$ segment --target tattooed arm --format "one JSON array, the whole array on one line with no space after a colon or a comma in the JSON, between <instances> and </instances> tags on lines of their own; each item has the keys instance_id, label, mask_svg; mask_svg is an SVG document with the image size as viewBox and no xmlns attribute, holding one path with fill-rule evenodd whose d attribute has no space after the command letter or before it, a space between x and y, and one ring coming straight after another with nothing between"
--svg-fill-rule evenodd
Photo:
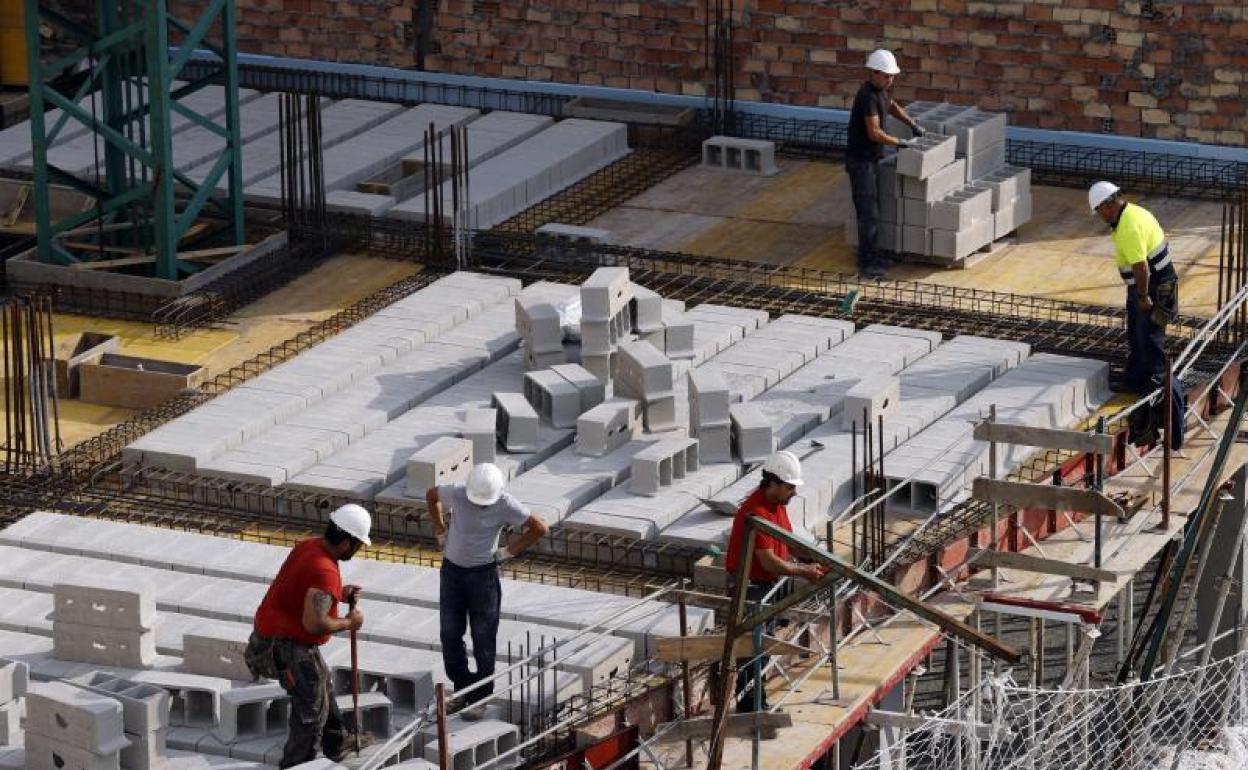
<instances>
[{"instance_id":1,"label":"tattooed arm","mask_svg":"<svg viewBox=\"0 0 1248 770\"><path fill-rule=\"evenodd\" d=\"M329 593L314 587L309 588L305 596L302 621L304 628L307 632L318 636L336 633L345 630L356 630L362 626L363 616L358 607L354 608L345 618L336 618L329 615L333 600Z\"/></svg>"}]
</instances>

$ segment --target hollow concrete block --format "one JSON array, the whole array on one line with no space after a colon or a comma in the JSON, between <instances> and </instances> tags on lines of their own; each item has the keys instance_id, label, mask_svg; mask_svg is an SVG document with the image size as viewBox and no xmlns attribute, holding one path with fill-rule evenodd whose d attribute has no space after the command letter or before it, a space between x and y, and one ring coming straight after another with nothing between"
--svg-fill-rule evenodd
<instances>
[{"instance_id":1,"label":"hollow concrete block","mask_svg":"<svg viewBox=\"0 0 1248 770\"><path fill-rule=\"evenodd\" d=\"M632 399L610 399L581 415L577 420L576 451L580 454L592 456L601 456L611 452L627 443L641 430L641 403Z\"/></svg>"},{"instance_id":2,"label":"hollow concrete block","mask_svg":"<svg viewBox=\"0 0 1248 770\"><path fill-rule=\"evenodd\" d=\"M688 390L691 424L723 424L730 420L729 410L731 398L728 385L721 374L713 369L695 368L688 372Z\"/></svg>"},{"instance_id":3,"label":"hollow concrete block","mask_svg":"<svg viewBox=\"0 0 1248 770\"><path fill-rule=\"evenodd\" d=\"M152 628L155 618L155 600L152 594L109 584L116 581L102 580L100 585L70 582L57 583L53 586L55 618L60 621L76 624L128 630L147 630Z\"/></svg>"},{"instance_id":4,"label":"hollow concrete block","mask_svg":"<svg viewBox=\"0 0 1248 770\"><path fill-rule=\"evenodd\" d=\"M407 462L407 488L409 496L422 494L430 488L442 485L465 481L474 464L474 443L467 439L444 436L434 440L411 455Z\"/></svg>"},{"instance_id":5,"label":"hollow concrete block","mask_svg":"<svg viewBox=\"0 0 1248 770\"><path fill-rule=\"evenodd\" d=\"M929 134L923 137L914 139L909 147L901 147L897 155L897 174L921 180L925 179L954 161L957 142L956 137Z\"/></svg>"},{"instance_id":6,"label":"hollow concrete block","mask_svg":"<svg viewBox=\"0 0 1248 770\"><path fill-rule=\"evenodd\" d=\"M184 634L183 639L183 667L191 673L244 681L252 679L252 675L245 662L244 655L248 640L248 633L244 628L231 635L224 633L202 633Z\"/></svg>"},{"instance_id":7,"label":"hollow concrete block","mask_svg":"<svg viewBox=\"0 0 1248 770\"><path fill-rule=\"evenodd\" d=\"M996 218L989 216L956 231L931 230L931 255L958 260L964 259L975 251L989 244L993 239Z\"/></svg>"},{"instance_id":8,"label":"hollow concrete block","mask_svg":"<svg viewBox=\"0 0 1248 770\"><path fill-rule=\"evenodd\" d=\"M167 758L167 736L165 727L153 732L142 734L125 733L125 737L130 744L119 752L119 760L122 770L160 770Z\"/></svg>"},{"instance_id":9,"label":"hollow concrete block","mask_svg":"<svg viewBox=\"0 0 1248 770\"><path fill-rule=\"evenodd\" d=\"M1031 219L1032 211L1032 198L1029 192L1021 195L992 215L994 223L994 240L1004 237L1013 232Z\"/></svg>"},{"instance_id":10,"label":"hollow concrete block","mask_svg":"<svg viewBox=\"0 0 1248 770\"><path fill-rule=\"evenodd\" d=\"M557 428L567 428L575 425L581 410L581 394L578 388L555 371L549 369L540 371L526 373L524 383L525 397L539 414Z\"/></svg>"},{"instance_id":11,"label":"hollow concrete block","mask_svg":"<svg viewBox=\"0 0 1248 770\"><path fill-rule=\"evenodd\" d=\"M702 165L705 167L764 176L770 176L780 173L775 163L775 145L772 141L748 139L726 136L715 136L703 141Z\"/></svg>"},{"instance_id":12,"label":"hollow concrete block","mask_svg":"<svg viewBox=\"0 0 1248 770\"><path fill-rule=\"evenodd\" d=\"M649 343L642 340L622 345L616 360L615 384L617 393L623 396L647 400L672 394L674 390L674 378L672 362L664 353L656 349Z\"/></svg>"},{"instance_id":13,"label":"hollow concrete block","mask_svg":"<svg viewBox=\"0 0 1248 770\"><path fill-rule=\"evenodd\" d=\"M461 410L457 413L460 424L458 433L460 438L471 441L473 445L473 463L495 462L497 442L496 428L497 424L497 411L492 408L469 408Z\"/></svg>"},{"instance_id":14,"label":"hollow concrete block","mask_svg":"<svg viewBox=\"0 0 1248 770\"><path fill-rule=\"evenodd\" d=\"M1030 194L1031 182L1031 169L1012 166L1005 166L1000 169L977 180L977 183L987 186L992 190L992 209L994 213L1009 205L1013 200L1024 194Z\"/></svg>"},{"instance_id":15,"label":"hollow concrete block","mask_svg":"<svg viewBox=\"0 0 1248 770\"><path fill-rule=\"evenodd\" d=\"M581 286L582 319L594 322L607 322L625 309L633 295L628 269L619 267L603 267L595 270Z\"/></svg>"},{"instance_id":16,"label":"hollow concrete block","mask_svg":"<svg viewBox=\"0 0 1248 770\"><path fill-rule=\"evenodd\" d=\"M662 312L663 299L659 294L649 289L633 284L632 315L634 330L641 334L650 334L661 331L663 327Z\"/></svg>"},{"instance_id":17,"label":"hollow concrete block","mask_svg":"<svg viewBox=\"0 0 1248 770\"><path fill-rule=\"evenodd\" d=\"M992 214L992 192L989 187L977 185L969 185L931 204L930 227L937 229L955 231L969 226L975 222Z\"/></svg>"},{"instance_id":18,"label":"hollow concrete block","mask_svg":"<svg viewBox=\"0 0 1248 770\"><path fill-rule=\"evenodd\" d=\"M492 394L492 405L497 414L496 430L499 441L510 452L536 452L539 436L540 418L537 412L521 393L496 393Z\"/></svg>"},{"instance_id":19,"label":"hollow concrete block","mask_svg":"<svg viewBox=\"0 0 1248 770\"><path fill-rule=\"evenodd\" d=\"M21 704L17 702L0 703L0 747L18 746L22 734L20 723L21 714L20 710Z\"/></svg>"},{"instance_id":20,"label":"hollow concrete block","mask_svg":"<svg viewBox=\"0 0 1248 770\"><path fill-rule=\"evenodd\" d=\"M58 621L53 622L53 655L56 659L130 668L148 668L154 665L156 660L155 638L153 632L91 626Z\"/></svg>"},{"instance_id":21,"label":"hollow concrete block","mask_svg":"<svg viewBox=\"0 0 1248 770\"><path fill-rule=\"evenodd\" d=\"M563 365L549 367L564 379L576 387L580 394L580 411L584 412L596 406L605 399L605 386L594 374L581 365L575 364L563 364Z\"/></svg>"},{"instance_id":22,"label":"hollow concrete block","mask_svg":"<svg viewBox=\"0 0 1248 770\"><path fill-rule=\"evenodd\" d=\"M732 462L731 422L727 421L721 424L698 424L693 431L694 436L699 442L699 455L701 463L725 463Z\"/></svg>"},{"instance_id":23,"label":"hollow concrete block","mask_svg":"<svg viewBox=\"0 0 1248 770\"><path fill-rule=\"evenodd\" d=\"M29 685L29 666L26 662L0 658L0 704L8 703L24 695Z\"/></svg>"},{"instance_id":24,"label":"hollow concrete block","mask_svg":"<svg viewBox=\"0 0 1248 770\"><path fill-rule=\"evenodd\" d=\"M665 354L672 359L693 358L696 353L694 337L694 323L685 316L684 312L665 304L662 313L665 337Z\"/></svg>"},{"instance_id":25,"label":"hollow concrete block","mask_svg":"<svg viewBox=\"0 0 1248 770\"><path fill-rule=\"evenodd\" d=\"M433 673L428 670L418 670L399 663L389 664L383 661L371 663L360 662L360 692L377 692L383 694L389 699L392 709L403 711L417 711L424 708L434 699ZM350 692L352 670L349 666L336 665L333 669L336 692Z\"/></svg>"},{"instance_id":26,"label":"hollow concrete block","mask_svg":"<svg viewBox=\"0 0 1248 770\"><path fill-rule=\"evenodd\" d=\"M672 430L678 428L677 419L676 402L674 394L644 400L642 409L645 429L652 432L660 432Z\"/></svg>"},{"instance_id":27,"label":"hollow concrete block","mask_svg":"<svg viewBox=\"0 0 1248 770\"><path fill-rule=\"evenodd\" d=\"M565 363L567 359L566 353L562 348L556 351L541 353L529 350L527 346L523 348L524 367L525 371L532 371L544 369Z\"/></svg>"},{"instance_id":28,"label":"hollow concrete block","mask_svg":"<svg viewBox=\"0 0 1248 770\"><path fill-rule=\"evenodd\" d=\"M903 197L930 202L943 198L966 183L966 160L959 158L922 180L904 176L899 176Z\"/></svg>"},{"instance_id":29,"label":"hollow concrete block","mask_svg":"<svg viewBox=\"0 0 1248 770\"><path fill-rule=\"evenodd\" d=\"M95 754L116 753L127 744L125 740L121 705L117 700L79 688L66 682L33 683L26 694L26 730Z\"/></svg>"},{"instance_id":30,"label":"hollow concrete block","mask_svg":"<svg viewBox=\"0 0 1248 770\"><path fill-rule=\"evenodd\" d=\"M966 158L965 177L965 182L970 183L989 175L1005 166L1006 162L1006 142L999 142L995 144L968 154Z\"/></svg>"},{"instance_id":31,"label":"hollow concrete block","mask_svg":"<svg viewBox=\"0 0 1248 770\"><path fill-rule=\"evenodd\" d=\"M596 377L604 385L611 381L612 359L615 355L611 353L597 354L593 354L582 351L580 365Z\"/></svg>"},{"instance_id":32,"label":"hollow concrete block","mask_svg":"<svg viewBox=\"0 0 1248 770\"><path fill-rule=\"evenodd\" d=\"M846 392L842 402L842 430L849 430L855 426L860 433L864 428L864 421L875 429L878 425L878 418L883 416L886 430L891 418L898 412L901 402L900 379L893 375L875 375L862 378Z\"/></svg>"},{"instance_id":33,"label":"hollow concrete block","mask_svg":"<svg viewBox=\"0 0 1248 770\"><path fill-rule=\"evenodd\" d=\"M98 694L113 698L121 704L124 730L131 734L146 734L162 729L168 725L172 697L166 690L155 685L118 677L103 671L96 671L82 677L71 680L74 685Z\"/></svg>"},{"instance_id":34,"label":"hollow concrete block","mask_svg":"<svg viewBox=\"0 0 1248 770\"><path fill-rule=\"evenodd\" d=\"M580 324L582 359L586 354L593 355L605 355L614 351L616 346L616 335L612 320L596 321L583 319Z\"/></svg>"},{"instance_id":35,"label":"hollow concrete block","mask_svg":"<svg viewBox=\"0 0 1248 770\"><path fill-rule=\"evenodd\" d=\"M734 404L730 408L732 438L738 456L741 462L748 463L762 462L774 451L775 445L772 426L766 416L756 404L747 402Z\"/></svg>"},{"instance_id":36,"label":"hollow concrete block","mask_svg":"<svg viewBox=\"0 0 1248 770\"><path fill-rule=\"evenodd\" d=\"M65 742L59 741L27 728L25 735L25 770L120 770L120 749L102 754L92 752Z\"/></svg>"},{"instance_id":37,"label":"hollow concrete block","mask_svg":"<svg viewBox=\"0 0 1248 770\"><path fill-rule=\"evenodd\" d=\"M558 311L551 303L524 296L515 298L516 331L525 341L526 348L536 353L563 353L563 333L561 321Z\"/></svg>"},{"instance_id":38,"label":"hollow concrete block","mask_svg":"<svg viewBox=\"0 0 1248 770\"><path fill-rule=\"evenodd\" d=\"M693 438L663 440L634 455L631 466L630 483L630 492L641 495L656 495L661 487L670 485L689 474L698 470L698 442Z\"/></svg>"},{"instance_id":39,"label":"hollow concrete block","mask_svg":"<svg viewBox=\"0 0 1248 770\"><path fill-rule=\"evenodd\" d=\"M904 225L902 229L902 252L919 255L930 255L932 251L930 229L924 226L916 226Z\"/></svg>"},{"instance_id":40,"label":"hollow concrete block","mask_svg":"<svg viewBox=\"0 0 1248 770\"><path fill-rule=\"evenodd\" d=\"M389 698L382 692L361 692L359 698L360 724L356 727L363 732L371 733L379 738L386 738L390 736L392 704ZM338 705L344 720L349 727L354 726L353 697L350 693L336 696Z\"/></svg>"},{"instance_id":41,"label":"hollow concrete block","mask_svg":"<svg viewBox=\"0 0 1248 770\"><path fill-rule=\"evenodd\" d=\"M210 732L216 739L226 744L262 737L285 729L289 714L289 695L277 682L233 688L221 693L219 722Z\"/></svg>"}]
</instances>

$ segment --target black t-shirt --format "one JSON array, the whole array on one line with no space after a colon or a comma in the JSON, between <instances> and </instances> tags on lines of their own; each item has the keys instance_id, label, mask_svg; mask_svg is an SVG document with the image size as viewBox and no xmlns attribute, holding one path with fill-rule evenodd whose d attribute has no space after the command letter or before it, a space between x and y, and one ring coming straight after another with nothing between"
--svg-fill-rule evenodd
<instances>
[{"instance_id":1,"label":"black t-shirt","mask_svg":"<svg viewBox=\"0 0 1248 770\"><path fill-rule=\"evenodd\" d=\"M855 96L847 131L847 158L854 159L876 160L883 156L883 145L872 141L868 137L866 122L867 116L876 115L882 124L888 114L892 101L886 90L876 88L869 82L865 82Z\"/></svg>"}]
</instances>

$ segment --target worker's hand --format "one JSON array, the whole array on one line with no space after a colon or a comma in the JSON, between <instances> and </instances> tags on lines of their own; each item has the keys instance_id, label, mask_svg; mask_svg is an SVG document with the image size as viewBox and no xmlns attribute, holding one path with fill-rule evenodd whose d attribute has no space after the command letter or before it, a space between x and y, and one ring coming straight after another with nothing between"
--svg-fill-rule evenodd
<instances>
[{"instance_id":1,"label":"worker's hand","mask_svg":"<svg viewBox=\"0 0 1248 770\"><path fill-rule=\"evenodd\" d=\"M364 621L364 617L361 611L358 607L353 607L346 617L349 631L358 631L362 626Z\"/></svg>"},{"instance_id":2,"label":"worker's hand","mask_svg":"<svg viewBox=\"0 0 1248 770\"><path fill-rule=\"evenodd\" d=\"M911 130L915 138L921 138L925 136L927 131L918 124L916 123L911 126Z\"/></svg>"},{"instance_id":3,"label":"worker's hand","mask_svg":"<svg viewBox=\"0 0 1248 770\"><path fill-rule=\"evenodd\" d=\"M1148 296L1141 296L1137 301L1138 308L1144 312L1149 312L1154 308L1154 304Z\"/></svg>"},{"instance_id":4,"label":"worker's hand","mask_svg":"<svg viewBox=\"0 0 1248 770\"><path fill-rule=\"evenodd\" d=\"M447 542L447 533L445 529L440 532L435 533L436 540L439 548L444 550Z\"/></svg>"},{"instance_id":5,"label":"worker's hand","mask_svg":"<svg viewBox=\"0 0 1248 770\"><path fill-rule=\"evenodd\" d=\"M898 139L897 148L907 148L911 147L914 143L912 139L906 139Z\"/></svg>"},{"instance_id":6,"label":"worker's hand","mask_svg":"<svg viewBox=\"0 0 1248 770\"><path fill-rule=\"evenodd\" d=\"M362 589L359 585L349 584L342 587L342 599L349 604L353 604L358 601L360 596L362 593Z\"/></svg>"},{"instance_id":7,"label":"worker's hand","mask_svg":"<svg viewBox=\"0 0 1248 770\"><path fill-rule=\"evenodd\" d=\"M819 565L811 564L804 564L799 567L798 577L809 582L816 582L821 579L827 572L826 568Z\"/></svg>"},{"instance_id":8,"label":"worker's hand","mask_svg":"<svg viewBox=\"0 0 1248 770\"><path fill-rule=\"evenodd\" d=\"M497 562L501 563L513 557L514 555L507 546L499 546L496 550L494 555Z\"/></svg>"}]
</instances>

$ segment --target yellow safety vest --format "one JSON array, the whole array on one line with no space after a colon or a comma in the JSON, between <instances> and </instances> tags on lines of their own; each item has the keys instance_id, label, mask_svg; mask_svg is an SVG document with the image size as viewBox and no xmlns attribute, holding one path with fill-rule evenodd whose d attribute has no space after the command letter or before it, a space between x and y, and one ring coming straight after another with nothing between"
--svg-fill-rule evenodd
<instances>
[{"instance_id":1,"label":"yellow safety vest","mask_svg":"<svg viewBox=\"0 0 1248 770\"><path fill-rule=\"evenodd\" d=\"M1146 260L1152 274L1172 272L1172 264L1164 232L1154 216L1149 211L1138 205L1127 203L1113 229L1112 237L1116 250L1115 260L1122 279L1130 287L1136 283L1132 266Z\"/></svg>"}]
</instances>

